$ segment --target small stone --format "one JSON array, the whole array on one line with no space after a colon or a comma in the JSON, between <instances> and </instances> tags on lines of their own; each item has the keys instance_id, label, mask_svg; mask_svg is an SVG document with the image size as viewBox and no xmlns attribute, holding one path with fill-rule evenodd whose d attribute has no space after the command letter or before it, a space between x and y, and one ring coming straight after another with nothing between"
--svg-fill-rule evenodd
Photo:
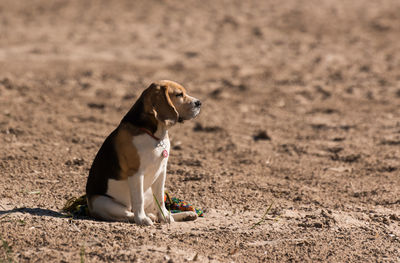
<instances>
[{"instance_id":1,"label":"small stone","mask_svg":"<svg viewBox=\"0 0 400 263\"><path fill-rule=\"evenodd\" d=\"M255 141L262 140L271 140L271 138L267 133L266 131L260 131L255 135L254 134L253 138Z\"/></svg>"}]
</instances>

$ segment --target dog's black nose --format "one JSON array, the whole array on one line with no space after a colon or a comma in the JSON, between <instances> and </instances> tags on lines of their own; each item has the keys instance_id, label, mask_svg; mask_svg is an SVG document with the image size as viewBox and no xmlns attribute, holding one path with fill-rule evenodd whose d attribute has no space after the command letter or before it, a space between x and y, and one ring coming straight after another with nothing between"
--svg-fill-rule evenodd
<instances>
[{"instance_id":1,"label":"dog's black nose","mask_svg":"<svg viewBox=\"0 0 400 263\"><path fill-rule=\"evenodd\" d=\"M196 100L198 101L195 101L195 105L196 107L200 107L202 104L200 100Z\"/></svg>"}]
</instances>

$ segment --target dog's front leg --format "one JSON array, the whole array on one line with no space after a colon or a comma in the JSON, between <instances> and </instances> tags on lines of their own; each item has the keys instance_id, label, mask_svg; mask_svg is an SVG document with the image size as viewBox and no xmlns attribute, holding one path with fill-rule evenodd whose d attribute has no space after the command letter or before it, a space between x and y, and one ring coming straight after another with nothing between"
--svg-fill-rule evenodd
<instances>
[{"instance_id":1,"label":"dog's front leg","mask_svg":"<svg viewBox=\"0 0 400 263\"><path fill-rule=\"evenodd\" d=\"M152 186L152 191L154 195L156 198L155 202L158 202L161 209L161 212L157 204L155 204L155 206L157 210L158 221L161 222L166 222L170 223L174 222L174 220L170 214L170 212L166 209L164 199L165 188L166 172L166 166L165 166L155 181Z\"/></svg>"},{"instance_id":2,"label":"dog's front leg","mask_svg":"<svg viewBox=\"0 0 400 263\"><path fill-rule=\"evenodd\" d=\"M144 196L143 185L144 175L143 173L139 173L132 176L128 177L128 181L130 190L131 198L132 209L134 213L134 222L140 225L152 225L153 223L149 217L145 214L144 207Z\"/></svg>"}]
</instances>

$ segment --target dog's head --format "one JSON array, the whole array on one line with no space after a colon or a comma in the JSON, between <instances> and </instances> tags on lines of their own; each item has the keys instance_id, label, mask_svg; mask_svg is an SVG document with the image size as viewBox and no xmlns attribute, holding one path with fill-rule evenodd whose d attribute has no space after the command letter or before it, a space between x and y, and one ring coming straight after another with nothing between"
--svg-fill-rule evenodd
<instances>
[{"instance_id":1,"label":"dog's head","mask_svg":"<svg viewBox=\"0 0 400 263\"><path fill-rule=\"evenodd\" d=\"M185 120L189 120L197 116L200 112L201 102L197 99L188 95L183 87L179 84L175 82L167 80L162 80L151 84L145 91L145 105L150 107L149 111L153 113L156 119L169 127L177 122L182 122Z\"/></svg>"}]
</instances>

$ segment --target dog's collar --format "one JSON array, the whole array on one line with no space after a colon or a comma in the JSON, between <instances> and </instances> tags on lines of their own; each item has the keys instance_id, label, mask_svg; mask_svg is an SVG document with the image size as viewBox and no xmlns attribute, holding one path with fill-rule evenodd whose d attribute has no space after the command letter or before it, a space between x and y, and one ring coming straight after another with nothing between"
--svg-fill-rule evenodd
<instances>
[{"instance_id":1,"label":"dog's collar","mask_svg":"<svg viewBox=\"0 0 400 263\"><path fill-rule=\"evenodd\" d=\"M162 155L165 158L167 158L169 155L166 144L161 139L157 137L148 130L144 128L140 127L139 129L144 132L146 133L154 139L160 142L157 145L158 148L159 146L163 148Z\"/></svg>"},{"instance_id":2,"label":"dog's collar","mask_svg":"<svg viewBox=\"0 0 400 263\"><path fill-rule=\"evenodd\" d=\"M147 129L140 127L139 129L142 131L146 133L154 139L158 141L161 141L161 139L157 137L153 134Z\"/></svg>"}]
</instances>

